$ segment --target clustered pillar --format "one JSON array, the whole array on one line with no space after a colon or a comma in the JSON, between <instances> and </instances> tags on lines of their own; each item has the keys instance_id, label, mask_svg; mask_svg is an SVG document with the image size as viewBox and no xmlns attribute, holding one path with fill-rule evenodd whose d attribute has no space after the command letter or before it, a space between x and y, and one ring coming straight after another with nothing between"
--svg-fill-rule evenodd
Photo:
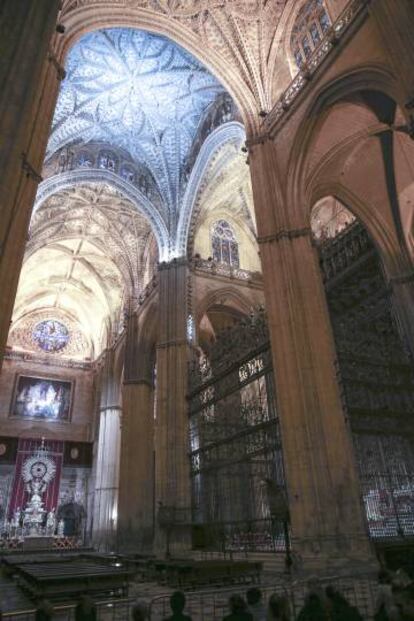
<instances>
[{"instance_id":1,"label":"clustered pillar","mask_svg":"<svg viewBox=\"0 0 414 621\"><path fill-rule=\"evenodd\" d=\"M140 322L142 319L133 314L129 319L126 335L124 376L122 391L121 454L118 523L118 544L121 549L138 549L145 551L151 548L153 543L154 518L154 447L153 387L151 359L150 353L145 344L145 337L142 333Z\"/></svg>"},{"instance_id":2,"label":"clustered pillar","mask_svg":"<svg viewBox=\"0 0 414 621\"><path fill-rule=\"evenodd\" d=\"M191 498L190 500L190 477L188 439L188 409L186 400L188 349L186 329L187 315L188 267L185 259L177 259L159 266L159 290L160 330L157 348L157 415L155 440L156 468L155 486L157 511L157 528L156 547L158 552L164 553L166 549L166 539L170 524L163 523L166 511L174 524L168 534L171 553L188 548L190 544L189 529Z\"/></svg>"},{"instance_id":3,"label":"clustered pillar","mask_svg":"<svg viewBox=\"0 0 414 621\"><path fill-rule=\"evenodd\" d=\"M0 118L0 288L8 294L1 297L0 327L0 361L6 344L18 281L22 264L32 208L41 174L50 125L60 82L63 74L54 58L52 48L55 29L60 0L43 0L39 3L28 0L4 0L1 5Z\"/></svg>"},{"instance_id":4,"label":"clustered pillar","mask_svg":"<svg viewBox=\"0 0 414 621\"><path fill-rule=\"evenodd\" d=\"M305 568L332 568L343 566L346 561L371 563L373 557L366 532L357 471L354 461L351 437L344 414L336 369L335 348L320 270L308 223L299 217L304 210L288 203L279 183L276 148L273 142L268 141L250 147L250 158L254 200L259 236L268 320L270 332L291 521L292 547L299 556Z\"/></svg>"},{"instance_id":5,"label":"clustered pillar","mask_svg":"<svg viewBox=\"0 0 414 621\"><path fill-rule=\"evenodd\" d=\"M99 435L96 468L94 507L94 519L93 523L94 529L94 545L101 550L112 550L116 540L118 508L119 467L121 428L121 408L117 405L109 405L100 409Z\"/></svg>"}]
</instances>

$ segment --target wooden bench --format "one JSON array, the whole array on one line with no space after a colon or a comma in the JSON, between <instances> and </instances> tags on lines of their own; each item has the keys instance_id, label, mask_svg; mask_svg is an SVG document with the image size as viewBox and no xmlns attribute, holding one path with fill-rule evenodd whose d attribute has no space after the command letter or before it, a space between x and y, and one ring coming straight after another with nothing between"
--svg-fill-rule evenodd
<instances>
[{"instance_id":1,"label":"wooden bench","mask_svg":"<svg viewBox=\"0 0 414 621\"><path fill-rule=\"evenodd\" d=\"M242 560L238 561L224 560L220 559L214 560L197 561L190 559L158 560L152 562L154 576L157 582L171 586L187 587L194 587L208 585L220 585L251 582L259 582L262 569L262 563Z\"/></svg>"},{"instance_id":2,"label":"wooden bench","mask_svg":"<svg viewBox=\"0 0 414 621\"><path fill-rule=\"evenodd\" d=\"M119 567L78 560L69 561L65 562L60 561L21 564L15 566L20 586L33 597L38 598L44 597L53 600L60 600L77 598L84 593L92 595L118 595L127 596L129 580L131 575L131 570L124 566Z\"/></svg>"}]
</instances>

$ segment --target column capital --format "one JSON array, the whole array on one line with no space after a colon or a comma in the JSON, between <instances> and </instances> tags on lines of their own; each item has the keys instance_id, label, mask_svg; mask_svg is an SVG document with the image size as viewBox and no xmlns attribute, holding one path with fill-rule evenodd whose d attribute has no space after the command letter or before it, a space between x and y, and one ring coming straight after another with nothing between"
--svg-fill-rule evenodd
<instances>
[{"instance_id":1,"label":"column capital","mask_svg":"<svg viewBox=\"0 0 414 621\"><path fill-rule=\"evenodd\" d=\"M175 339L173 339L166 341L160 342L156 344L156 350L163 349L173 346L186 345L188 345L188 343L187 339L179 338Z\"/></svg>"},{"instance_id":2,"label":"column capital","mask_svg":"<svg viewBox=\"0 0 414 621\"><path fill-rule=\"evenodd\" d=\"M312 231L310 227L303 227L305 228L291 229L284 229L280 230L273 234L261 236L257 237L257 242L260 244L270 243L276 241L276 242L285 239L291 240L296 238L310 236L312 235Z\"/></svg>"},{"instance_id":3,"label":"column capital","mask_svg":"<svg viewBox=\"0 0 414 621\"><path fill-rule=\"evenodd\" d=\"M131 378L123 381L123 385L140 385L145 384L149 386L151 388L153 387L153 383L151 378L147 377L139 377L135 378Z\"/></svg>"},{"instance_id":4,"label":"column capital","mask_svg":"<svg viewBox=\"0 0 414 621\"><path fill-rule=\"evenodd\" d=\"M99 407L99 412L104 412L108 410L112 410L120 412L122 412L122 408L118 404L116 405L111 405L103 406Z\"/></svg>"},{"instance_id":5,"label":"column capital","mask_svg":"<svg viewBox=\"0 0 414 621\"><path fill-rule=\"evenodd\" d=\"M410 270L410 271L400 275L390 277L388 282L391 288L395 286L402 285L414 282L414 270Z\"/></svg>"},{"instance_id":6,"label":"column capital","mask_svg":"<svg viewBox=\"0 0 414 621\"><path fill-rule=\"evenodd\" d=\"M172 260L167 262L166 261L158 263L158 271L169 270L175 268L184 266L188 266L189 264L188 258L186 256L182 256L182 257L173 258Z\"/></svg>"}]
</instances>

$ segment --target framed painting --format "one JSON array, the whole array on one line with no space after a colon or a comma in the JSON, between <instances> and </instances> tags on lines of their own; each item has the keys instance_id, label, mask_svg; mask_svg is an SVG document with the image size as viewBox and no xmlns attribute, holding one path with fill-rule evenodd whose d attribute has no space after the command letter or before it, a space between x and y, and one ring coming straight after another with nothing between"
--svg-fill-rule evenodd
<instances>
[{"instance_id":1,"label":"framed painting","mask_svg":"<svg viewBox=\"0 0 414 621\"><path fill-rule=\"evenodd\" d=\"M74 382L70 381L52 378L17 375L15 383L10 415L14 417L30 419L65 422L70 422L72 398Z\"/></svg>"}]
</instances>

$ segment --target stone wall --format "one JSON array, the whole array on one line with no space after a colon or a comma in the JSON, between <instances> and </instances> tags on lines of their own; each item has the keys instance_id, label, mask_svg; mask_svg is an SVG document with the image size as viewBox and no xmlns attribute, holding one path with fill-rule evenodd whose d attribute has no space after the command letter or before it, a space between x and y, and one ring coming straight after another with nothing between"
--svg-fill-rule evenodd
<instances>
[{"instance_id":1,"label":"stone wall","mask_svg":"<svg viewBox=\"0 0 414 621\"><path fill-rule=\"evenodd\" d=\"M24 437L42 437L86 442L94 440L95 398L95 387L94 374L91 369L73 368L54 365L31 361L5 359L0 376L0 422L2 435ZM24 419L11 416L12 401L16 379L19 374L28 376L43 377L73 381L74 385L72 395L71 416L69 422Z\"/></svg>"}]
</instances>

